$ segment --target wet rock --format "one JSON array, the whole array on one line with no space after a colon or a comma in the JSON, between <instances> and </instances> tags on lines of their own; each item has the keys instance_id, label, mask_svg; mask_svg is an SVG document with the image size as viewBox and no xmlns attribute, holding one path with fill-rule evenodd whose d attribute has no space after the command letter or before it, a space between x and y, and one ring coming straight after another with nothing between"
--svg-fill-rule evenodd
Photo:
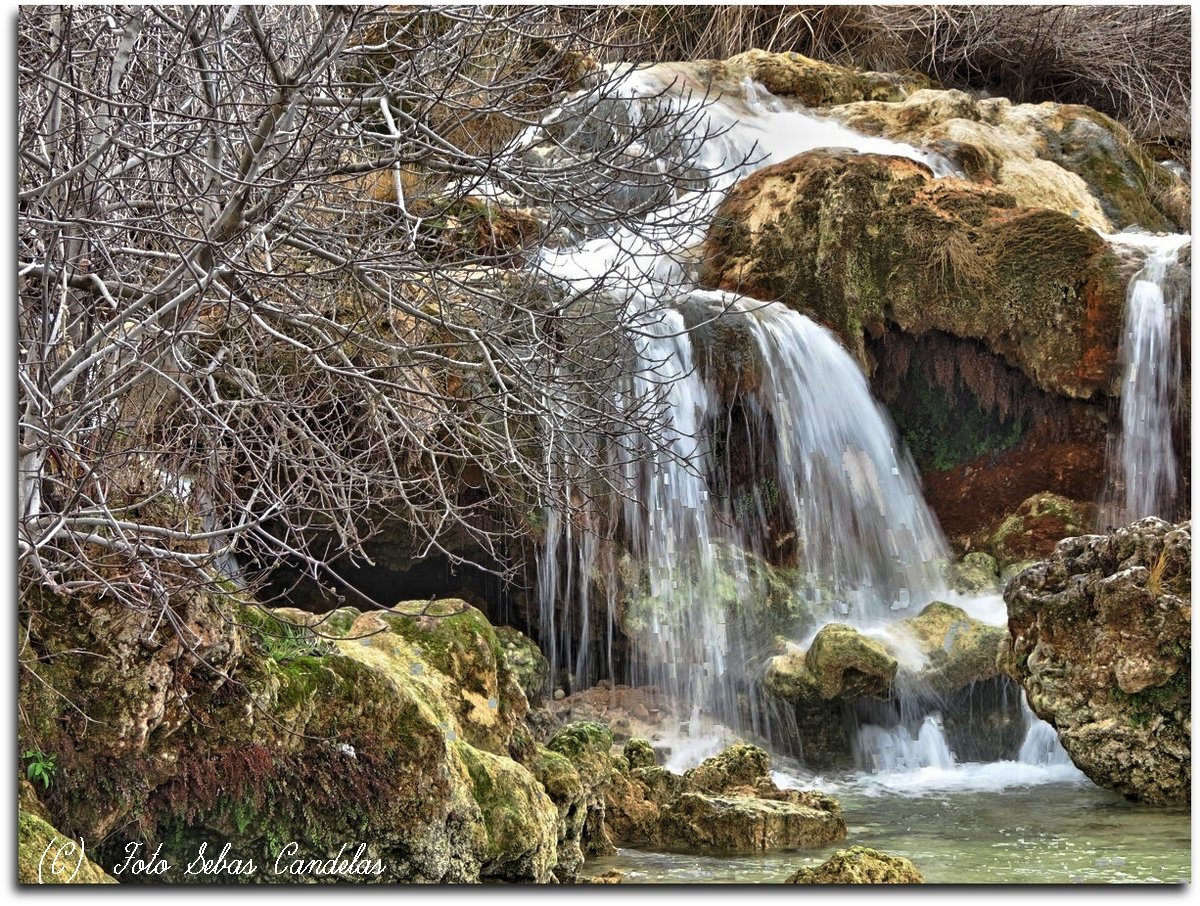
<instances>
[{"instance_id":1,"label":"wet rock","mask_svg":"<svg viewBox=\"0 0 1200 906\"><path fill-rule=\"evenodd\" d=\"M923 877L912 862L906 858L887 854L862 846L855 846L838 851L819 867L800 869L786 879L785 883L792 884L917 884L924 883Z\"/></svg>"},{"instance_id":2,"label":"wet rock","mask_svg":"<svg viewBox=\"0 0 1200 906\"><path fill-rule=\"evenodd\" d=\"M917 616L901 621L900 625L914 636L927 661L918 675L937 695L946 696L964 687L998 676L997 659L1006 636L1005 628L986 625L970 617L961 608L941 602L933 602L924 608Z\"/></svg>"},{"instance_id":3,"label":"wet rock","mask_svg":"<svg viewBox=\"0 0 1200 906\"><path fill-rule=\"evenodd\" d=\"M579 878L577 883L586 884L598 884L605 885L622 883L627 873L618 869L610 869L595 875Z\"/></svg>"},{"instance_id":4,"label":"wet rock","mask_svg":"<svg viewBox=\"0 0 1200 906\"><path fill-rule=\"evenodd\" d=\"M975 550L965 555L961 562L954 566L951 577L953 590L962 594L975 595L997 593L1001 591L999 580L999 569L996 559L989 554Z\"/></svg>"},{"instance_id":5,"label":"wet rock","mask_svg":"<svg viewBox=\"0 0 1200 906\"><path fill-rule=\"evenodd\" d=\"M1049 555L1063 538L1079 536L1090 532L1095 523L1098 508L1093 504L1077 502L1052 493L1039 493L1022 502L1015 512L1005 518L991 535L988 545L1002 569L1017 564L1026 564Z\"/></svg>"},{"instance_id":6,"label":"wet rock","mask_svg":"<svg viewBox=\"0 0 1200 906\"><path fill-rule=\"evenodd\" d=\"M807 107L819 107L862 100L897 102L915 91L929 87L931 83L927 77L914 72L888 73L855 70L812 59L795 52L775 53L754 49L727 59L723 65L731 73L745 73L773 94L797 99Z\"/></svg>"},{"instance_id":7,"label":"wet rock","mask_svg":"<svg viewBox=\"0 0 1200 906\"><path fill-rule=\"evenodd\" d=\"M547 749L564 757L577 772L584 790L584 821L579 836L580 849L585 856L611 854L616 851L605 828L606 792L611 782L612 767L610 754L613 744L612 730L602 724L585 721L577 721L563 727L546 744Z\"/></svg>"},{"instance_id":8,"label":"wet rock","mask_svg":"<svg viewBox=\"0 0 1200 906\"><path fill-rule=\"evenodd\" d=\"M1100 232L1112 232L1136 225L1150 231L1184 227L1188 220L1177 221L1168 213L1178 209L1163 198L1178 183L1174 176L1145 153L1124 127L1090 107L1049 103L1015 105L1005 98L973 98L960 91L925 90L911 93L899 103L855 102L828 112L856 130L939 150L951 159L972 179L992 184L1012 194L1022 206L1049 208L1076 218Z\"/></svg>"},{"instance_id":9,"label":"wet rock","mask_svg":"<svg viewBox=\"0 0 1200 906\"><path fill-rule=\"evenodd\" d=\"M42 695L42 683L22 682L22 741L57 757L57 769L46 807L55 824L83 836L102 865L123 859L122 836L111 831L135 819L147 840L160 841L176 873L155 880L192 880L180 874L201 841L268 864L278 855L278 840L294 842L298 859L329 859L345 841L368 840L367 858L380 861L385 871L369 880L467 882L486 878L548 882L557 863L558 809L528 768L509 757L509 748L533 749L532 740L521 741L526 700L504 659L502 646L482 614L461 601L447 600L361 614L348 609L326 620L296 611L269 613L216 594L188 609L191 631L209 647L217 664L228 665L215 652L238 652L225 685L207 674L157 692L156 653L170 648L166 638L126 663L122 683L94 690L85 676L126 643L98 634L85 657L65 653L50 664L55 687L76 693L69 703ZM123 615L76 605L74 621L46 621L53 603L26 601L22 616L31 638L51 652L80 641L70 633L99 619L111 627L124 625ZM110 727L90 729L84 746L61 711L67 707L116 715L156 714L148 734L123 719ZM177 652L170 670L181 671L189 662ZM192 719L182 726L170 715L184 709ZM336 639L323 631L336 621Z\"/></svg>"},{"instance_id":10,"label":"wet rock","mask_svg":"<svg viewBox=\"0 0 1200 906\"><path fill-rule=\"evenodd\" d=\"M716 794L751 791L761 782L770 780L770 759L766 751L756 746L741 743L732 746L703 762L698 766L685 772L684 777L687 784L702 792Z\"/></svg>"},{"instance_id":11,"label":"wet rock","mask_svg":"<svg viewBox=\"0 0 1200 906\"><path fill-rule=\"evenodd\" d=\"M696 849L715 852L758 852L807 846L819 846L845 838L845 824L839 803L831 797L813 791L779 790L770 779L769 756L759 747L738 743L681 775L653 766L630 768L626 759L620 759L608 795L608 821L613 838L624 844Z\"/></svg>"},{"instance_id":12,"label":"wet rock","mask_svg":"<svg viewBox=\"0 0 1200 906\"><path fill-rule=\"evenodd\" d=\"M748 853L821 846L844 839L846 825L839 815L785 801L736 796L713 796L688 792L664 807L659 818L658 840L662 845L679 846L707 851Z\"/></svg>"},{"instance_id":13,"label":"wet rock","mask_svg":"<svg viewBox=\"0 0 1200 906\"><path fill-rule=\"evenodd\" d=\"M864 336L899 330L917 336L933 330L982 343L988 351L1020 369L1036 387L1068 397L1085 399L1109 389L1116 365L1127 280L1137 265L1118 256L1098 234L1067 214L1044 207L1022 206L1011 193L951 178L935 180L926 166L907 159L829 149L807 152L758 171L738 184L721 204L706 240L701 280L705 286L736 291L762 299L779 299L831 328L867 368Z\"/></svg>"},{"instance_id":14,"label":"wet rock","mask_svg":"<svg viewBox=\"0 0 1200 906\"><path fill-rule=\"evenodd\" d=\"M896 674L897 660L877 641L866 637L850 626L839 624L827 624L816 634L804 657L804 667L814 678L821 696L826 699L841 697L859 697L865 695L886 695Z\"/></svg>"},{"instance_id":15,"label":"wet rock","mask_svg":"<svg viewBox=\"0 0 1200 906\"><path fill-rule=\"evenodd\" d=\"M1002 668L1025 688L1029 703L1038 716L1054 725L1071 760L1097 784L1153 804L1177 804L1190 802L1190 569L1190 522L1174 525L1149 517L1103 536L1086 536L1063 539L1048 558L1017 575L1006 590L1010 641L1002 654Z\"/></svg>"},{"instance_id":16,"label":"wet rock","mask_svg":"<svg viewBox=\"0 0 1200 906\"><path fill-rule=\"evenodd\" d=\"M511 627L503 626L495 629L496 634L504 650L504 658L525 695L531 707L540 705L548 693L550 684L549 669L549 662L535 643L521 632Z\"/></svg>"},{"instance_id":17,"label":"wet rock","mask_svg":"<svg viewBox=\"0 0 1200 906\"><path fill-rule=\"evenodd\" d=\"M588 810L588 794L574 766L562 755L539 746L528 768L557 808L556 843L557 858L553 869L555 878L561 883L567 883L575 877L584 860L581 841Z\"/></svg>"}]
</instances>

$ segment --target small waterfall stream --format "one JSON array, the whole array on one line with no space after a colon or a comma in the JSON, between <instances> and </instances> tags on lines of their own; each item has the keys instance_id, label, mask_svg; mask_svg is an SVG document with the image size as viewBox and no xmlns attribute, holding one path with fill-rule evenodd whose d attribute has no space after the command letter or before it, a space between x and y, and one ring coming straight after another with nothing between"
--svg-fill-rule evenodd
<instances>
[{"instance_id":1,"label":"small waterfall stream","mask_svg":"<svg viewBox=\"0 0 1200 906\"><path fill-rule=\"evenodd\" d=\"M1190 281L1179 264L1180 253L1190 242L1190 235L1154 236L1125 232L1107 237L1114 245L1136 248L1148 255L1140 271L1131 279L1127 293L1124 336L1120 351L1123 379L1120 408L1120 435L1108 458L1111 494L1103 520L1113 524L1125 524L1147 516L1173 519L1178 487L1178 468L1172 434L1173 412L1181 391L1181 366L1178 320L1189 300Z\"/></svg>"},{"instance_id":2,"label":"small waterfall stream","mask_svg":"<svg viewBox=\"0 0 1200 906\"><path fill-rule=\"evenodd\" d=\"M928 601L941 586L940 569L946 550L935 520L924 503L913 467L855 362L826 330L785 307L697 289L686 269L687 252L704 237L712 212L730 186L755 169L816 147L844 147L917 159L941 175L951 171L945 160L903 144L862 136L796 109L747 81L740 96L706 100L702 117L691 117L686 74L663 65L626 74L620 83L630 123L640 123L670 104L693 131L655 142L691 155L701 188L673 196L658 213L633 227L543 255L538 267L573 290L616 295L635 313L645 313L633 340L639 362L623 395L632 402L656 401L663 415L663 449L653 453L647 438L625 438L617 455L625 465L618 545L603 553L561 514L549 513L539 573L541 612L554 677L568 671L575 689L598 680L597 666L611 663L612 630L617 620L636 637L624 681L655 685L692 708L691 719L741 724L748 706L753 731L765 733L754 696L743 695L757 652L747 651L729 602L753 600L763 592L745 553L764 547L757 527L735 519L727 503L709 498L715 470L707 425L723 415L722 402L702 377L682 317L674 307L690 299L723 316L745 318L765 367L763 385L750 403L775 445L779 472L774 478L795 528L808 575L804 584L816 607L867 625L895 610ZM595 601L600 571L641 589L633 600L616 601L611 581L604 602ZM606 504L595 502L597 525Z\"/></svg>"}]
</instances>

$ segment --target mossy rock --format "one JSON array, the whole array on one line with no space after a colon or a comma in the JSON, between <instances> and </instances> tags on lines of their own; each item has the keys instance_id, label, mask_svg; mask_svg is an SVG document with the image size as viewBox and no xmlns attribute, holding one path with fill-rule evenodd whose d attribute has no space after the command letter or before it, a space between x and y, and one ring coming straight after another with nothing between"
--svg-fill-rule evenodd
<instances>
[{"instance_id":1,"label":"mossy rock","mask_svg":"<svg viewBox=\"0 0 1200 906\"><path fill-rule=\"evenodd\" d=\"M743 71L773 94L796 99L807 107L821 107L863 100L890 102L899 101L914 91L929 87L932 83L928 77L914 72L886 73L856 70L816 60L794 52L774 53L754 48L724 61L724 66L733 71Z\"/></svg>"},{"instance_id":2,"label":"mossy rock","mask_svg":"<svg viewBox=\"0 0 1200 906\"><path fill-rule=\"evenodd\" d=\"M505 660L523 691L530 705L535 706L543 700L550 691L549 662L533 640L512 627L502 626L494 629L503 649Z\"/></svg>"},{"instance_id":3,"label":"mossy rock","mask_svg":"<svg viewBox=\"0 0 1200 906\"><path fill-rule=\"evenodd\" d=\"M529 767L533 775L545 790L558 811L557 834L557 855L554 871L555 878L561 883L573 880L584 860L581 844L588 808L587 793L578 772L562 754L538 746Z\"/></svg>"},{"instance_id":4,"label":"mossy rock","mask_svg":"<svg viewBox=\"0 0 1200 906\"><path fill-rule=\"evenodd\" d=\"M770 780L770 757L766 751L757 746L742 743L733 745L684 773L685 781L693 788L706 793L721 794L756 788L761 782Z\"/></svg>"},{"instance_id":5,"label":"mossy rock","mask_svg":"<svg viewBox=\"0 0 1200 906\"><path fill-rule=\"evenodd\" d=\"M1096 505L1089 503L1080 503L1052 493L1039 493L1028 498L994 530L987 544L1001 569L1048 556L1061 539L1090 534L1096 519Z\"/></svg>"},{"instance_id":6,"label":"mossy rock","mask_svg":"<svg viewBox=\"0 0 1200 906\"><path fill-rule=\"evenodd\" d=\"M1005 640L1006 630L1002 627L989 626L968 616L961 608L941 602L932 602L916 616L901 622L917 638L928 662L921 674L934 691L944 696L977 682L988 680L999 675L997 660Z\"/></svg>"},{"instance_id":7,"label":"mossy rock","mask_svg":"<svg viewBox=\"0 0 1200 906\"><path fill-rule=\"evenodd\" d=\"M1136 226L1146 230L1186 229L1190 218L1179 219L1180 210L1165 198L1175 181L1172 175L1140 147L1123 125L1087 106L1049 103L1015 105L1005 98L973 98L959 90L912 92L898 103L852 102L829 112L856 130L941 151L972 179L993 184L1013 194L1020 205L1058 210L1101 232L1114 232Z\"/></svg>"},{"instance_id":8,"label":"mossy rock","mask_svg":"<svg viewBox=\"0 0 1200 906\"><path fill-rule=\"evenodd\" d=\"M657 767L657 759L653 748L647 740L636 738L632 738L626 742L622 753L625 760L624 766L627 771L633 768Z\"/></svg>"},{"instance_id":9,"label":"mossy rock","mask_svg":"<svg viewBox=\"0 0 1200 906\"><path fill-rule=\"evenodd\" d=\"M739 183L719 206L707 239L701 281L705 286L743 293L761 299L778 299L832 329L867 369L865 338L896 329L915 336L934 331L981 342L988 351L1024 372L1035 386L1064 396L1085 399L1109 390L1116 371L1127 281L1136 265L1118 256L1104 239L1065 212L1017 205L1012 194L950 178L935 180L925 165L902 158L829 149L808 152L759 170Z\"/></svg>"},{"instance_id":10,"label":"mossy rock","mask_svg":"<svg viewBox=\"0 0 1200 906\"><path fill-rule=\"evenodd\" d=\"M954 590L962 594L974 595L1000 592L999 567L995 557L981 551L973 551L966 554L960 562L952 567L950 580Z\"/></svg>"},{"instance_id":11,"label":"mossy rock","mask_svg":"<svg viewBox=\"0 0 1200 906\"><path fill-rule=\"evenodd\" d=\"M496 878L511 881L547 882L557 859L557 829L558 811L543 787L525 768L509 759L476 749L465 743L457 742L453 745L466 766L471 779L474 799L479 804L487 834L487 846L480 871L481 878Z\"/></svg>"},{"instance_id":12,"label":"mossy rock","mask_svg":"<svg viewBox=\"0 0 1200 906\"><path fill-rule=\"evenodd\" d=\"M686 792L662 808L656 839L659 845L711 852L732 853L750 853L823 846L845 839L846 827L841 815L789 802L742 796L711 796L694 792Z\"/></svg>"},{"instance_id":13,"label":"mossy rock","mask_svg":"<svg viewBox=\"0 0 1200 906\"><path fill-rule=\"evenodd\" d=\"M907 858L886 854L867 847L853 846L848 849L840 850L819 866L812 868L802 868L786 879L786 884L924 884L924 878L913 863Z\"/></svg>"},{"instance_id":14,"label":"mossy rock","mask_svg":"<svg viewBox=\"0 0 1200 906\"><path fill-rule=\"evenodd\" d=\"M73 840L60 832L39 816L21 809L18 813L18 885L113 884L118 883L80 849L78 840Z\"/></svg>"},{"instance_id":15,"label":"mossy rock","mask_svg":"<svg viewBox=\"0 0 1200 906\"><path fill-rule=\"evenodd\" d=\"M592 721L574 721L564 726L554 734L546 744L546 748L563 756L584 776L593 776L597 770L603 770L606 774L610 764L610 754L613 744L612 730L608 726Z\"/></svg>"},{"instance_id":16,"label":"mossy rock","mask_svg":"<svg viewBox=\"0 0 1200 906\"><path fill-rule=\"evenodd\" d=\"M886 696L896 675L898 663L880 642L866 637L850 626L842 624L827 624L816 634L805 655L805 666L816 679L821 696L826 699L838 697L859 697L865 695Z\"/></svg>"}]
</instances>

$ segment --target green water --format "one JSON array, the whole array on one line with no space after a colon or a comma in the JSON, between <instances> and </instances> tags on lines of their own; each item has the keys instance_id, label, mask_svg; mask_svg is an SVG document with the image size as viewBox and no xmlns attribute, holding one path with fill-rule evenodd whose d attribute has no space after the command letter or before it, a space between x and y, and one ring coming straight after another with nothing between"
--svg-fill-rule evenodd
<instances>
[{"instance_id":1,"label":"green water","mask_svg":"<svg viewBox=\"0 0 1200 906\"><path fill-rule=\"evenodd\" d=\"M1188 808L1157 808L1135 804L1084 781L984 791L965 789L910 791L867 789L851 786L834 791L842 803L848 826L847 841L827 848L756 856L707 856L622 849L616 856L588 861L584 873L593 874L613 867L626 872L624 883L778 883L798 868L818 864L838 849L857 843L911 859L929 883L1179 883L1191 881L1190 812Z\"/></svg>"}]
</instances>

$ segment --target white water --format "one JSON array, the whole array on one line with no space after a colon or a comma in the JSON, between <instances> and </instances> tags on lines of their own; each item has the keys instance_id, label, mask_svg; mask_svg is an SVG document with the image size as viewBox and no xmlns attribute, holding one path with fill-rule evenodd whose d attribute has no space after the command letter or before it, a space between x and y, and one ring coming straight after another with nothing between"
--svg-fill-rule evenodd
<instances>
[{"instance_id":1,"label":"white water","mask_svg":"<svg viewBox=\"0 0 1200 906\"><path fill-rule=\"evenodd\" d=\"M1178 318L1189 301L1189 280L1171 272L1177 268L1180 251L1190 243L1190 235L1152 236L1126 232L1107 237L1113 244L1140 249L1148 254L1142 268L1131 281L1127 293L1124 335L1120 352L1123 380L1120 409L1121 432L1116 455L1109 455L1109 487L1117 496L1109 501L1105 521L1122 525L1150 515L1172 520L1176 501L1178 468L1172 438L1173 411L1181 390Z\"/></svg>"},{"instance_id":2,"label":"white water","mask_svg":"<svg viewBox=\"0 0 1200 906\"><path fill-rule=\"evenodd\" d=\"M951 171L944 159L901 144L863 136L794 108L747 82L743 96L709 102L688 133L651 142L689 156L701 187L678 194L642 222L564 249L545 251L538 267L574 293L609 293L631 314L637 371L616 399L617 406L659 405L663 414L663 451L641 437L624 438L617 461L623 464L622 553L602 553L585 530L555 512L549 512L539 574L542 615L554 677L565 667L577 688L596 680L597 650L607 645L609 665L616 607L625 606L622 622L635 638L628 681L653 684L692 707L691 723L719 720L738 725L749 706L753 730L763 732L755 696L740 700L734 680L752 683L750 662L730 606L761 595L743 550L762 550L756 527L735 525L728 508L708 498L713 469L708 423L722 415L720 401L702 379L683 319L670 303L691 299L747 319L764 361L765 382L754 400L762 427L772 430L779 461L777 482L795 526L815 605L867 626L894 610L923 604L941 590L940 561L947 553L937 524L923 501L912 464L899 450L895 432L870 393L859 368L828 331L785 307L697 289L686 271L687 251L703 239L713 210L735 182L755 169L817 147L843 147L919 160L941 175ZM666 105L683 117L696 106L669 65L626 74L620 88L631 128L654 119ZM600 615L591 588L598 572L612 577L623 562L642 586L641 599L619 605L610 592ZM610 505L592 503L590 513L598 525ZM537 144L537 129L518 140L518 147ZM572 464L561 459L551 466L573 477Z\"/></svg>"}]
</instances>

